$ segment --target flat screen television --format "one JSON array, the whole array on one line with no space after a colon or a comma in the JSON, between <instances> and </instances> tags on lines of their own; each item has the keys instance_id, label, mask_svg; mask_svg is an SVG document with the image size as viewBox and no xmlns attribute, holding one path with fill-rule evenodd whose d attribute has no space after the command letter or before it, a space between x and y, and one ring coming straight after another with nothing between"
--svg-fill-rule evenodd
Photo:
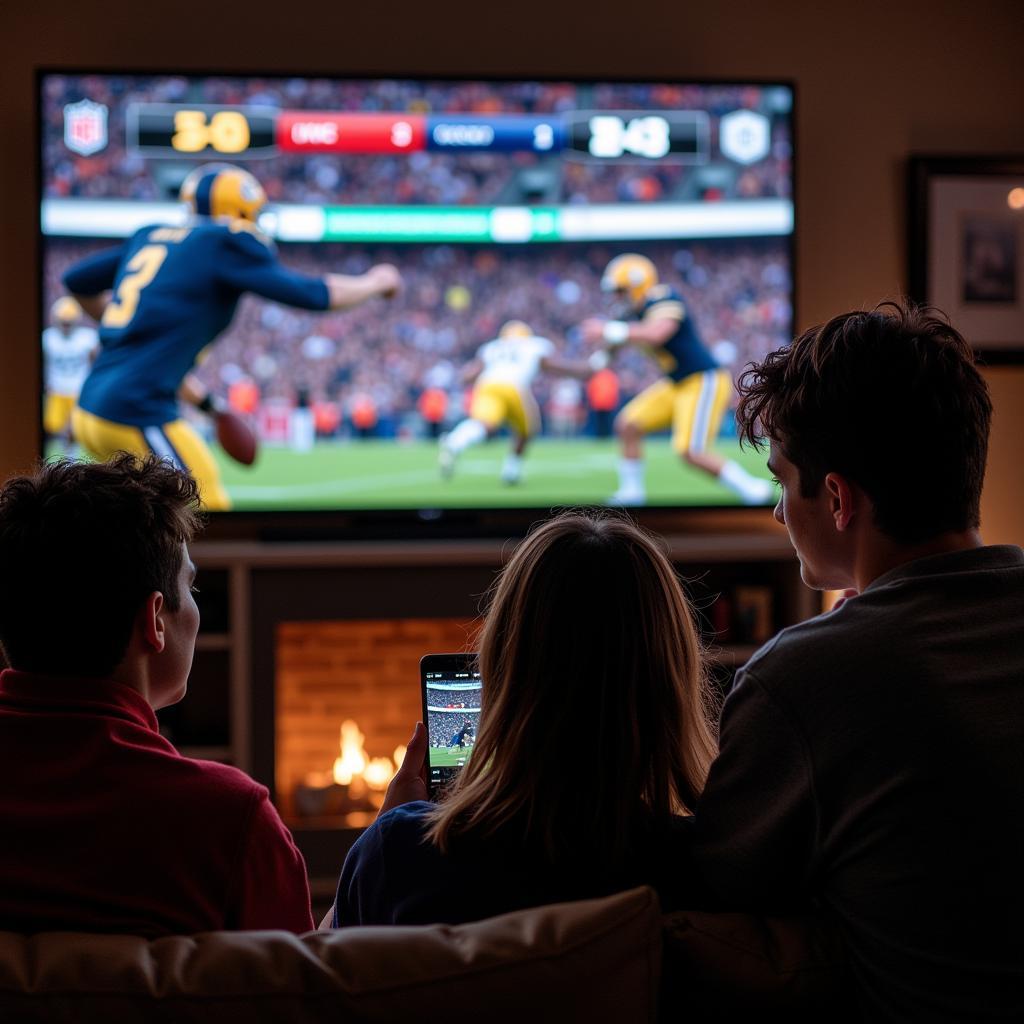
<instances>
[{"instance_id":1,"label":"flat screen television","mask_svg":"<svg viewBox=\"0 0 1024 1024\"><path fill-rule=\"evenodd\" d=\"M788 342L793 326L793 88L788 83L292 77L51 71L39 74L43 452L89 457L87 439L75 436L73 406L117 425L122 417L91 394L89 377L106 372L106 395L146 390L147 380L117 381L117 359L160 338L161 268L138 256L140 228L147 253L209 221L178 198L190 172L214 163L242 168L259 182L268 198L250 235L281 265L302 275L363 275L373 264L394 264L403 279L400 293L336 311L296 308L246 293L221 331L212 330L203 304L228 286L200 279L219 272L217 260L186 262L187 287L174 299L179 314L197 304L182 343L199 350L192 373L204 394L248 423L260 447L251 467L232 460L217 439L214 418L183 397L173 409L208 449L233 511L411 513L613 503L663 508L769 505L775 500L762 454L739 448L732 414L735 378L745 364ZM68 271L111 247L126 247L101 326L68 301ZM187 461L161 424L132 420L155 452ZM153 349L153 387L168 388L166 356Z\"/></svg>"}]
</instances>

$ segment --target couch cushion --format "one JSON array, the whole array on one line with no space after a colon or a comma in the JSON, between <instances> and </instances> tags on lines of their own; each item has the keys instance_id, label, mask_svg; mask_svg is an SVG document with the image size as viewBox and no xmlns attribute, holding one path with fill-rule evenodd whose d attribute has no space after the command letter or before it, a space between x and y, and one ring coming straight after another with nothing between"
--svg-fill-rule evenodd
<instances>
[{"instance_id":1,"label":"couch cushion","mask_svg":"<svg viewBox=\"0 0 1024 1024\"><path fill-rule=\"evenodd\" d=\"M495 1022L603 1019L654 1021L661 952L661 916L654 891L643 887L604 899L548 906L460 926L355 928L298 937L282 932L221 932L148 941L139 937L50 933L28 936L0 932L0 1021L184 1022L277 1021L289 1022L450 1021L467 1013Z\"/></svg>"}]
</instances>

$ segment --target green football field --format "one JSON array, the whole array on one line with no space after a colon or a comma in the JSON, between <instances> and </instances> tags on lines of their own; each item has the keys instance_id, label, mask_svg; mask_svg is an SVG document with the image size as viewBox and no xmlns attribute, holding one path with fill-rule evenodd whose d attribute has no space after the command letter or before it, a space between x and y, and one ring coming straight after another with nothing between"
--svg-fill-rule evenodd
<instances>
[{"instance_id":1,"label":"green football field","mask_svg":"<svg viewBox=\"0 0 1024 1024\"><path fill-rule=\"evenodd\" d=\"M463 750L450 753L448 748L430 748L429 755L429 762L431 767L455 767L462 763L466 763L472 748L467 748Z\"/></svg>"},{"instance_id":2,"label":"green football field","mask_svg":"<svg viewBox=\"0 0 1024 1024\"><path fill-rule=\"evenodd\" d=\"M284 509L483 508L600 504L606 501L617 488L618 447L614 439L536 440L526 452L522 482L514 486L503 485L498 477L509 442L500 438L466 451L459 459L452 479L443 480L438 470L436 442L356 441L319 443L307 453L263 445L256 464L248 469L229 460L218 447L213 446L236 510ZM648 505L738 505L736 496L712 478L683 464L670 448L668 437L649 439L645 446ZM721 441L713 450L735 460L752 472L769 479L764 453L740 448L736 441Z\"/></svg>"}]
</instances>

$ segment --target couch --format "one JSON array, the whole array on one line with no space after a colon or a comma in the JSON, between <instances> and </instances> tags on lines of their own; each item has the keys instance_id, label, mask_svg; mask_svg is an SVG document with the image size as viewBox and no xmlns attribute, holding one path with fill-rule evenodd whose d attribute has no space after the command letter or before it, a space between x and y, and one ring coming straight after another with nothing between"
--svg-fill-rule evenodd
<instances>
[{"instance_id":1,"label":"couch","mask_svg":"<svg viewBox=\"0 0 1024 1024\"><path fill-rule=\"evenodd\" d=\"M846 980L841 951L830 935L792 922L764 922L744 915L662 914L653 890L640 888L603 899L536 908L466 925L351 929L297 936L282 932L223 932L149 940L131 936L46 933L29 936L0 932L0 1021L16 1024L39 1022L258 1022L449 1022L468 1016L486 1022L712 1020L734 1020L732 1013L761 1007L785 1010L789 1019L820 1019L823 1007L832 1021Z\"/></svg>"}]
</instances>

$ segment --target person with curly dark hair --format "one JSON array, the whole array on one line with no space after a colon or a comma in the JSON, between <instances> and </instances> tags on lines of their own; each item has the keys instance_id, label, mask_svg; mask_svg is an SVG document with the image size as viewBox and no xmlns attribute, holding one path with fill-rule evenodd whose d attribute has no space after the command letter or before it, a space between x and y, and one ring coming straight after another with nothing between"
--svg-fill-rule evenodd
<instances>
[{"instance_id":1,"label":"person with curly dark hair","mask_svg":"<svg viewBox=\"0 0 1024 1024\"><path fill-rule=\"evenodd\" d=\"M817 909L842 930L865 1018L874 1021L985 1021L1019 1016L1022 986L1020 947L1022 819L1024 796L1024 554L1019 547L982 545L979 512L992 408L988 390L966 340L936 310L886 302L873 310L850 312L810 329L741 376L738 422L747 442L770 444L769 466L783 490L774 517L787 528L808 587L846 591L841 606L781 632L739 670L720 719L720 750L696 809L694 861L716 908L783 914Z\"/></svg>"},{"instance_id":2,"label":"person with curly dark hair","mask_svg":"<svg viewBox=\"0 0 1024 1024\"><path fill-rule=\"evenodd\" d=\"M0 647L9 666L0 677L0 920L6 929L30 933L55 930L113 932L153 936L225 929L278 928L301 932L312 928L308 883L302 857L269 799L268 790L232 766L184 758L159 732L155 712L184 698L200 619L193 593L196 570L187 547L200 523L197 483L161 459L121 454L105 465L58 461L0 487Z\"/></svg>"}]
</instances>

